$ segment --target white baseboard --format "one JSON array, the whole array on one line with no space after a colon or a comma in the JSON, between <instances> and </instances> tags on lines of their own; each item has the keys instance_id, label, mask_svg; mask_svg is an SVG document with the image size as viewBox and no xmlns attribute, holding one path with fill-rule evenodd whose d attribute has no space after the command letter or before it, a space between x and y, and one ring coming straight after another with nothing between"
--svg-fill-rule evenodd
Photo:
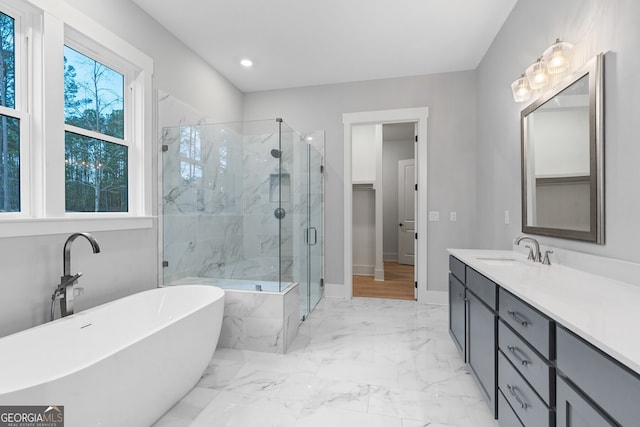
<instances>
[{"instance_id":1,"label":"white baseboard","mask_svg":"<svg viewBox=\"0 0 640 427\"><path fill-rule=\"evenodd\" d=\"M384 253L383 256L383 260L386 261L397 262L398 260L398 256L397 252L392 252L394 253L388 252L390 253Z\"/></svg>"},{"instance_id":2,"label":"white baseboard","mask_svg":"<svg viewBox=\"0 0 640 427\"><path fill-rule=\"evenodd\" d=\"M428 291L419 292L418 298L420 303L430 304L435 305L448 305L448 291L430 291L426 290Z\"/></svg>"},{"instance_id":3,"label":"white baseboard","mask_svg":"<svg viewBox=\"0 0 640 427\"><path fill-rule=\"evenodd\" d=\"M352 274L355 275L362 275L373 276L375 271L375 266L373 265L353 265L352 270Z\"/></svg>"},{"instance_id":4,"label":"white baseboard","mask_svg":"<svg viewBox=\"0 0 640 427\"><path fill-rule=\"evenodd\" d=\"M341 284L335 284L325 283L324 296L326 298L335 298L346 299L346 287Z\"/></svg>"}]
</instances>

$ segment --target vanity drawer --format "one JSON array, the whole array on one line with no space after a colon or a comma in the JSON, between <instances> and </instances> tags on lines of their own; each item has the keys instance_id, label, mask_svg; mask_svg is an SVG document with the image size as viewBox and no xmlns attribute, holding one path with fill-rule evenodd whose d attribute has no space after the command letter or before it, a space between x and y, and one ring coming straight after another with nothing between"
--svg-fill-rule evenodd
<instances>
[{"instance_id":1,"label":"vanity drawer","mask_svg":"<svg viewBox=\"0 0 640 427\"><path fill-rule=\"evenodd\" d=\"M498 419L500 427L524 427L520 421L502 393L502 391L498 391Z\"/></svg>"},{"instance_id":2,"label":"vanity drawer","mask_svg":"<svg viewBox=\"0 0 640 427\"><path fill-rule=\"evenodd\" d=\"M555 356L554 338L555 340L555 323L550 319L526 303L522 301L500 287L499 296L499 316L533 347L537 351L549 360L553 360Z\"/></svg>"},{"instance_id":3,"label":"vanity drawer","mask_svg":"<svg viewBox=\"0 0 640 427\"><path fill-rule=\"evenodd\" d=\"M451 254L449 257L449 271L458 279L464 284L466 279L465 278L465 264L453 256Z\"/></svg>"},{"instance_id":4,"label":"vanity drawer","mask_svg":"<svg viewBox=\"0 0 640 427\"><path fill-rule=\"evenodd\" d=\"M499 323L499 347L503 353L537 392L547 405L552 406L555 404L553 397L553 391L555 388L555 370L525 342L507 326L501 320Z\"/></svg>"},{"instance_id":5,"label":"vanity drawer","mask_svg":"<svg viewBox=\"0 0 640 427\"><path fill-rule=\"evenodd\" d=\"M495 311L497 305L496 301L497 293L497 285L492 281L482 275L471 268L467 266L466 271L466 287L473 292L477 297Z\"/></svg>"},{"instance_id":6,"label":"vanity drawer","mask_svg":"<svg viewBox=\"0 0 640 427\"><path fill-rule=\"evenodd\" d=\"M620 424L624 426L638 425L640 418L640 376L622 365L572 333L559 326L557 333L557 367L559 374L567 378L587 395L596 404ZM626 339L634 339L631 335Z\"/></svg>"},{"instance_id":7,"label":"vanity drawer","mask_svg":"<svg viewBox=\"0 0 640 427\"><path fill-rule=\"evenodd\" d=\"M528 427L540 426L549 427L555 426L554 412L548 407L545 404L526 381L522 377L503 354L499 350L498 355L498 384L500 390L523 424Z\"/></svg>"}]
</instances>

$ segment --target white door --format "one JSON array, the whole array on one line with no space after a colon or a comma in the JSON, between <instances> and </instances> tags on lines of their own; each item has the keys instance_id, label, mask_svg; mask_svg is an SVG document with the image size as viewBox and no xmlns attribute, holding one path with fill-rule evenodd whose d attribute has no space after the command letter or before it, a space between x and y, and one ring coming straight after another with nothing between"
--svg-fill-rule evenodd
<instances>
[{"instance_id":1,"label":"white door","mask_svg":"<svg viewBox=\"0 0 640 427\"><path fill-rule=\"evenodd\" d=\"M415 265L415 171L415 163L414 159L398 161L398 217L399 221L398 244L398 263L402 264Z\"/></svg>"}]
</instances>

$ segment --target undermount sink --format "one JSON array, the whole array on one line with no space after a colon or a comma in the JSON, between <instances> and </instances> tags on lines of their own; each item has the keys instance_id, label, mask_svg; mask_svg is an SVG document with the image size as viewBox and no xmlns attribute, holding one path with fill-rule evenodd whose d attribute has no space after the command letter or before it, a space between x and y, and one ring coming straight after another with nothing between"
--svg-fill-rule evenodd
<instances>
[{"instance_id":1,"label":"undermount sink","mask_svg":"<svg viewBox=\"0 0 640 427\"><path fill-rule=\"evenodd\" d=\"M498 266L507 266L514 265L518 264L518 260L514 258L506 257L477 257L475 258L489 265Z\"/></svg>"}]
</instances>

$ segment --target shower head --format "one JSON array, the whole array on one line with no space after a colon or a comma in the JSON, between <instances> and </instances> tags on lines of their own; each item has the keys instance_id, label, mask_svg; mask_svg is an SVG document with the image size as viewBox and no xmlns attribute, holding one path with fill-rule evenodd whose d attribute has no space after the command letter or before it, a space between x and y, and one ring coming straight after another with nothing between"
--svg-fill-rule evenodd
<instances>
[{"instance_id":1,"label":"shower head","mask_svg":"<svg viewBox=\"0 0 640 427\"><path fill-rule=\"evenodd\" d=\"M276 148L272 149L270 153L271 153L272 157L276 158L277 159L281 157L281 150L275 149Z\"/></svg>"}]
</instances>

